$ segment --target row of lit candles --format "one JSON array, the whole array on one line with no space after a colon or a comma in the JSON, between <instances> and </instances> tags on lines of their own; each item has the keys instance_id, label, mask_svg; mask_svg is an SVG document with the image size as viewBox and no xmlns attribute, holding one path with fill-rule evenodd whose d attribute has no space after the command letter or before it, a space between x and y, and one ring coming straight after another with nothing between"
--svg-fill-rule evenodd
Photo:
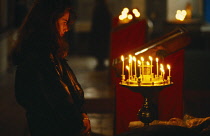
<instances>
[{"instance_id":1,"label":"row of lit candles","mask_svg":"<svg viewBox=\"0 0 210 136\"><path fill-rule=\"evenodd\" d=\"M125 61L123 54L121 57L122 65L122 76L124 76L124 69L126 68L128 70L128 74L130 78L131 77L133 76L133 70L132 72L133 66L134 63L134 76L136 76L137 75L136 72L137 64L138 62L138 66L140 70L140 74L144 73L144 68L145 64L144 57L140 57L140 60L137 60L135 56L129 55L129 57L128 61L129 65L128 66L127 64L125 68L125 64L124 60ZM150 55L149 57L150 63L148 60L146 63L147 66L150 66L151 76L152 74L153 59ZM164 78L165 72L163 64L160 64L160 68L161 76L163 76ZM156 58L156 64L157 74L157 78L159 75L159 60L160 59ZM168 67L169 75L168 75L170 78L171 74L171 68L169 64L167 64L167 69ZM151 66L150 64L151 61ZM142 66L142 71L141 69Z\"/></svg>"}]
</instances>

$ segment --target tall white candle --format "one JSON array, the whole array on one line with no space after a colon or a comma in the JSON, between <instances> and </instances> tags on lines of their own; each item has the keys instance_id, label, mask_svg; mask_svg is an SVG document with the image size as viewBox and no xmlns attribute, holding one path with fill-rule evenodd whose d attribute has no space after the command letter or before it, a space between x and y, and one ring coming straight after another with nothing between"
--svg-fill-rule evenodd
<instances>
[{"instance_id":1,"label":"tall white candle","mask_svg":"<svg viewBox=\"0 0 210 136\"><path fill-rule=\"evenodd\" d=\"M141 62L142 61L138 60L139 72L139 78L141 75Z\"/></svg>"},{"instance_id":2,"label":"tall white candle","mask_svg":"<svg viewBox=\"0 0 210 136\"><path fill-rule=\"evenodd\" d=\"M130 68L127 64L126 67L127 71L128 69L128 78L130 81Z\"/></svg>"},{"instance_id":3,"label":"tall white candle","mask_svg":"<svg viewBox=\"0 0 210 136\"><path fill-rule=\"evenodd\" d=\"M145 58L141 57L142 65L142 81L144 77L143 78L144 72L144 59Z\"/></svg>"},{"instance_id":4,"label":"tall white candle","mask_svg":"<svg viewBox=\"0 0 210 136\"><path fill-rule=\"evenodd\" d=\"M158 63L159 59L157 57L156 59L156 63L157 73L157 78L158 76Z\"/></svg>"},{"instance_id":5,"label":"tall white candle","mask_svg":"<svg viewBox=\"0 0 210 136\"><path fill-rule=\"evenodd\" d=\"M164 80L165 71L166 70L162 69L163 74L163 78L162 79Z\"/></svg>"},{"instance_id":6,"label":"tall white candle","mask_svg":"<svg viewBox=\"0 0 210 136\"><path fill-rule=\"evenodd\" d=\"M151 76L152 74L152 63L153 59L150 55L149 58L151 62Z\"/></svg>"},{"instance_id":7,"label":"tall white candle","mask_svg":"<svg viewBox=\"0 0 210 136\"><path fill-rule=\"evenodd\" d=\"M162 77L163 75L163 73L164 69L163 64L160 64L161 74Z\"/></svg>"},{"instance_id":8,"label":"tall white candle","mask_svg":"<svg viewBox=\"0 0 210 136\"><path fill-rule=\"evenodd\" d=\"M122 75L124 75L124 56L122 54L121 58L122 62Z\"/></svg>"},{"instance_id":9,"label":"tall white candle","mask_svg":"<svg viewBox=\"0 0 210 136\"><path fill-rule=\"evenodd\" d=\"M130 71L130 75L132 78L132 55L129 55L129 61Z\"/></svg>"},{"instance_id":10,"label":"tall white candle","mask_svg":"<svg viewBox=\"0 0 210 136\"><path fill-rule=\"evenodd\" d=\"M167 67L169 71L169 78L171 74L170 75L171 69L169 64L168 63Z\"/></svg>"},{"instance_id":11,"label":"tall white candle","mask_svg":"<svg viewBox=\"0 0 210 136\"><path fill-rule=\"evenodd\" d=\"M134 76L136 77L137 76L136 71L136 58L137 57L133 56L134 66L134 72L135 72Z\"/></svg>"}]
</instances>

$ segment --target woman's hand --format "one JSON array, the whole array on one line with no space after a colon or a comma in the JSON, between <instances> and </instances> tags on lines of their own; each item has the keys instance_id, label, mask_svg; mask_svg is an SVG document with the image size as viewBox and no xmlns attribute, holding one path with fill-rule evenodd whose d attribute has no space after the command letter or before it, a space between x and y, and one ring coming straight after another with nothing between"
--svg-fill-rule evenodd
<instances>
[{"instance_id":1,"label":"woman's hand","mask_svg":"<svg viewBox=\"0 0 210 136\"><path fill-rule=\"evenodd\" d=\"M91 130L90 120L89 120L88 116L84 113L82 113L83 117L83 122L84 130L82 131L82 135L86 135L87 136L90 134Z\"/></svg>"}]
</instances>

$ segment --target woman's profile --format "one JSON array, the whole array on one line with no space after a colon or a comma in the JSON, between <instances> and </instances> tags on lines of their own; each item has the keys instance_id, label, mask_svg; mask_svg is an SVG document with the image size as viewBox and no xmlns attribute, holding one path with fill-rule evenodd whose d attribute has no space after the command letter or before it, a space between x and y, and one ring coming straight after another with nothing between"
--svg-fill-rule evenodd
<instances>
[{"instance_id":1,"label":"woman's profile","mask_svg":"<svg viewBox=\"0 0 210 136\"><path fill-rule=\"evenodd\" d=\"M30 130L31 136L71 136L88 135L90 131L90 122L88 117L84 108L84 93L73 72L69 66L65 58L68 54L68 45L63 38L66 32L71 28L70 24L72 23L74 14L71 0L36 0L26 17L18 32L18 37L13 54L13 61L16 66L15 87L15 94L17 102L26 110L26 116Z\"/></svg>"}]
</instances>

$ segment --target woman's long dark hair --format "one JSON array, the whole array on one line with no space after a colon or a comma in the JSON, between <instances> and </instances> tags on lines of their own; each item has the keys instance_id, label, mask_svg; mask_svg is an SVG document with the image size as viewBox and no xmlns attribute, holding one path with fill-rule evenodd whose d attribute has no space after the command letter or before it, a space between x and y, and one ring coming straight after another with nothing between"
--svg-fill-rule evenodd
<instances>
[{"instance_id":1,"label":"woman's long dark hair","mask_svg":"<svg viewBox=\"0 0 210 136\"><path fill-rule=\"evenodd\" d=\"M68 53L68 47L66 43L62 37L59 34L56 23L58 19L64 15L64 13L68 12L70 13L69 22L67 23L71 24L73 20L74 15L73 11L72 2L71 0L36 0L33 5L31 9L22 24L18 32L18 36L17 39L13 53L13 61L15 65L21 63L30 51L38 49L37 50L39 54L42 50L39 49L47 48L51 50L54 54L61 58L67 57Z\"/></svg>"}]
</instances>

